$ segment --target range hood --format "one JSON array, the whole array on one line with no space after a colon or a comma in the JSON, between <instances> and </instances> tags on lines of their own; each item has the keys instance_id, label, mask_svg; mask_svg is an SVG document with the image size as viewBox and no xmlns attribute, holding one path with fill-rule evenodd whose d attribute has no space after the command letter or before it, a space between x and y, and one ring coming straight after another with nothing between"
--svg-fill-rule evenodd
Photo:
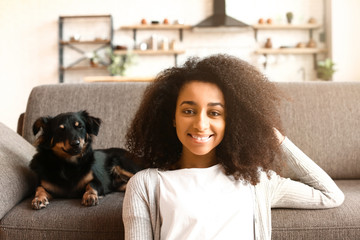
<instances>
[{"instance_id":1,"label":"range hood","mask_svg":"<svg viewBox=\"0 0 360 240\"><path fill-rule=\"evenodd\" d=\"M227 15L226 14L225 0L214 0L213 3L213 14L193 27L198 28L206 28L225 27L249 27L249 25Z\"/></svg>"}]
</instances>

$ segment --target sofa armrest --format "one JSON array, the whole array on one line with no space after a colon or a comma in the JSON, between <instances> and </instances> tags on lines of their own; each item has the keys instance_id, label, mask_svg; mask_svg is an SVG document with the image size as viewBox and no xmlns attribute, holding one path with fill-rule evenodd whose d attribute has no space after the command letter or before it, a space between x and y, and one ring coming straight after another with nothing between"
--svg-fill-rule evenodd
<instances>
[{"instance_id":1,"label":"sofa armrest","mask_svg":"<svg viewBox=\"0 0 360 240\"><path fill-rule=\"evenodd\" d=\"M4 124L0 123L0 190L1 194L0 203L0 219L12 208L25 197L32 193L35 189L36 178L33 172L28 168L29 163L36 151L34 147L14 131L5 126Z\"/></svg>"},{"instance_id":2,"label":"sofa armrest","mask_svg":"<svg viewBox=\"0 0 360 240\"><path fill-rule=\"evenodd\" d=\"M23 134L23 129L24 119L25 113L24 113L20 114L20 115L18 119L17 129L17 133L22 136Z\"/></svg>"}]
</instances>

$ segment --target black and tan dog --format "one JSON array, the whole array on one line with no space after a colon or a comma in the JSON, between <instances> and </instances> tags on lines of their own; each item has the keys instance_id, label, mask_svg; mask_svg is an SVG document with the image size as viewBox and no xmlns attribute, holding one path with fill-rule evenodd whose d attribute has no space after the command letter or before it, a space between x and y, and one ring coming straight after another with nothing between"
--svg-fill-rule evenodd
<instances>
[{"instance_id":1,"label":"black and tan dog","mask_svg":"<svg viewBox=\"0 0 360 240\"><path fill-rule=\"evenodd\" d=\"M114 148L99 150L92 150L92 138L98 134L101 120L91 116L85 111L58 114L56 117L42 117L36 120L33 126L33 132L35 136L42 128L42 132L36 141L37 151L30 163L30 168L37 174L39 181L35 196L32 202L33 209L41 209L45 207L49 204L49 200L54 197L66 197L73 198L82 196L82 205L89 206L97 205L99 197L113 191L125 191L127 181L136 173L139 169L129 157L126 150L119 148Z\"/></svg>"}]
</instances>

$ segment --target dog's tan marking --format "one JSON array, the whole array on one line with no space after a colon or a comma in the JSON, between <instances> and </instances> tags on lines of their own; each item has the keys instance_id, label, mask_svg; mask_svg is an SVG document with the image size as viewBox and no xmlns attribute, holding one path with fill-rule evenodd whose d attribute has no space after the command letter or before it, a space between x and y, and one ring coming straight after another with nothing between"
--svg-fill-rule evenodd
<instances>
[{"instance_id":1,"label":"dog's tan marking","mask_svg":"<svg viewBox=\"0 0 360 240\"><path fill-rule=\"evenodd\" d=\"M79 139L80 143L79 148L80 146L81 150L80 153L76 155L72 155L65 152L66 151L71 151L71 147L72 148L68 140L67 140L64 142L59 142L55 144L52 148L52 149L56 155L57 155L60 157L70 161L71 162L76 163L79 157L81 157L86 149L87 142L83 138Z\"/></svg>"},{"instance_id":2,"label":"dog's tan marking","mask_svg":"<svg viewBox=\"0 0 360 240\"><path fill-rule=\"evenodd\" d=\"M114 166L111 170L112 173L114 177L113 181L115 182L115 186L116 186L120 183L121 184L118 188L117 186L117 191L125 191L127 183L129 180L134 174L123 169L119 166Z\"/></svg>"},{"instance_id":3,"label":"dog's tan marking","mask_svg":"<svg viewBox=\"0 0 360 240\"><path fill-rule=\"evenodd\" d=\"M80 180L76 187L76 189L84 189L89 183L90 182L92 181L94 177L93 176L93 172L91 171L81 179L81 182Z\"/></svg>"},{"instance_id":4,"label":"dog's tan marking","mask_svg":"<svg viewBox=\"0 0 360 240\"><path fill-rule=\"evenodd\" d=\"M62 188L59 187L47 181L43 180L41 180L41 186L47 191L58 194L63 194L65 193Z\"/></svg>"},{"instance_id":5,"label":"dog's tan marking","mask_svg":"<svg viewBox=\"0 0 360 240\"><path fill-rule=\"evenodd\" d=\"M62 124L58 126L60 127L58 128L64 129L66 127Z\"/></svg>"},{"instance_id":6,"label":"dog's tan marking","mask_svg":"<svg viewBox=\"0 0 360 240\"><path fill-rule=\"evenodd\" d=\"M44 141L44 137L42 136L40 136L34 141L33 146L37 147L39 145Z\"/></svg>"},{"instance_id":7,"label":"dog's tan marking","mask_svg":"<svg viewBox=\"0 0 360 240\"><path fill-rule=\"evenodd\" d=\"M79 126L79 122L77 120L75 123L76 128L77 127Z\"/></svg>"},{"instance_id":8,"label":"dog's tan marking","mask_svg":"<svg viewBox=\"0 0 360 240\"><path fill-rule=\"evenodd\" d=\"M119 187L118 187L117 191L121 191L122 192L126 190L127 183L126 185L126 183L124 184Z\"/></svg>"},{"instance_id":9,"label":"dog's tan marking","mask_svg":"<svg viewBox=\"0 0 360 240\"><path fill-rule=\"evenodd\" d=\"M51 196L44 188L45 187L40 186L38 187L37 187L34 199L32 201L32 208L36 210L39 210L46 207L49 203L49 201L52 197Z\"/></svg>"},{"instance_id":10,"label":"dog's tan marking","mask_svg":"<svg viewBox=\"0 0 360 240\"><path fill-rule=\"evenodd\" d=\"M53 152L60 157L63 158L67 159L71 157L72 156L63 151L67 149L66 145L70 146L67 144L69 143L59 142L55 144L54 147L52 147Z\"/></svg>"},{"instance_id":11,"label":"dog's tan marking","mask_svg":"<svg viewBox=\"0 0 360 240\"><path fill-rule=\"evenodd\" d=\"M90 186L90 184L87 184L86 189L86 191L83 196L82 201L82 205L89 206L94 206L98 204L98 198L99 200L98 193L95 189Z\"/></svg>"},{"instance_id":12,"label":"dog's tan marking","mask_svg":"<svg viewBox=\"0 0 360 240\"><path fill-rule=\"evenodd\" d=\"M114 166L111 171L118 176L124 176L128 178L131 178L134 174L123 169L119 166Z\"/></svg>"}]
</instances>

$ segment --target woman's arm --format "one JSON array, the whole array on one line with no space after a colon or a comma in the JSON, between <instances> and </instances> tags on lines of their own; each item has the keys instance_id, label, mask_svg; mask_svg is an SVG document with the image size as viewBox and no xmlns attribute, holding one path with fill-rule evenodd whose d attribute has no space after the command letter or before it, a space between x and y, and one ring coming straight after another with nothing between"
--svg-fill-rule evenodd
<instances>
[{"instance_id":1,"label":"woman's arm","mask_svg":"<svg viewBox=\"0 0 360 240\"><path fill-rule=\"evenodd\" d=\"M150 208L150 203L149 194L145 185L144 179L146 175L143 170L131 178L127 185L123 205L123 212L122 212L125 231L125 240L148 240L153 239L153 230L151 221Z\"/></svg>"},{"instance_id":2,"label":"woman's arm","mask_svg":"<svg viewBox=\"0 0 360 240\"><path fill-rule=\"evenodd\" d=\"M307 208L311 209L336 207L342 204L344 200L344 195L327 173L323 170L287 138L283 137L276 129L280 145L286 159L288 165L296 174L300 181L301 182L283 178L276 174L271 175L272 195L272 207L297 208Z\"/></svg>"}]
</instances>

